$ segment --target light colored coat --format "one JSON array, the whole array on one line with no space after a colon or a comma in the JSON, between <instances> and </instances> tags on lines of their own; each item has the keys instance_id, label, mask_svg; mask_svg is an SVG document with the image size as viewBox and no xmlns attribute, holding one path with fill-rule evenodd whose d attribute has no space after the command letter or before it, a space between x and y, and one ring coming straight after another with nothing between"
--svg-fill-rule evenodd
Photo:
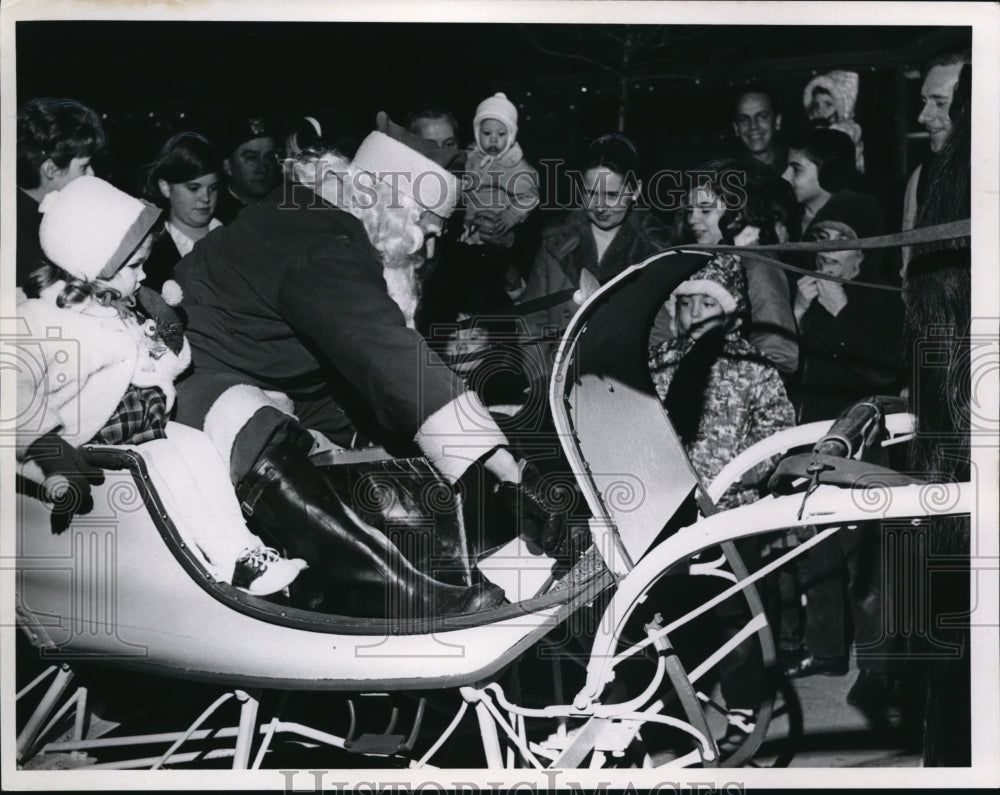
<instances>
[{"instance_id":1,"label":"light colored coat","mask_svg":"<svg viewBox=\"0 0 1000 795\"><path fill-rule=\"evenodd\" d=\"M538 173L524 157L520 146L516 142L504 153L494 156L486 154L475 148L471 149L467 159L463 185L466 207L465 215L466 235L464 242L474 245L482 242L474 228L476 214L480 212L497 213L512 227L524 221L539 203ZM513 244L514 236L512 229L507 232L501 245L508 248Z\"/></svg>"},{"instance_id":2,"label":"light colored coat","mask_svg":"<svg viewBox=\"0 0 1000 795\"><path fill-rule=\"evenodd\" d=\"M16 451L19 459L34 441L49 432L55 432L73 447L89 442L111 417L130 384L142 387L159 386L166 394L168 411L173 405L175 394L173 381L190 364L190 351L186 339L179 355L167 349L154 358L150 339L135 317L121 318L115 308L91 304L59 308L54 301L64 286L59 282L45 289L38 298L23 298L17 303L18 339L11 341L18 351Z\"/></svg>"}]
</instances>

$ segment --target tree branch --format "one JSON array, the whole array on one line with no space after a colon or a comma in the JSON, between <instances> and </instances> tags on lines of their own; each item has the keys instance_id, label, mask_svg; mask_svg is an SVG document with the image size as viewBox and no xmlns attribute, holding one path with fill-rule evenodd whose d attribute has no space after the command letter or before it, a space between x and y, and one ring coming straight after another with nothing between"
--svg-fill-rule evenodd
<instances>
[{"instance_id":1,"label":"tree branch","mask_svg":"<svg viewBox=\"0 0 1000 795\"><path fill-rule=\"evenodd\" d=\"M524 25L519 25L528 41L535 49L544 54L552 56L582 61L599 68L611 74L618 75L617 70L591 57L580 54L556 51L548 48L539 43Z\"/></svg>"}]
</instances>

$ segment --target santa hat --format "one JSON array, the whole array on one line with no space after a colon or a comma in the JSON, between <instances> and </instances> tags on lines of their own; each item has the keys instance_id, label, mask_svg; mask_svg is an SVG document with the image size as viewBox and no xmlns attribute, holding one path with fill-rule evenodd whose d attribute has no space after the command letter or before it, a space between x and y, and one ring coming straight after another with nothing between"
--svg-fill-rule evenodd
<instances>
[{"instance_id":1,"label":"santa hat","mask_svg":"<svg viewBox=\"0 0 1000 795\"><path fill-rule=\"evenodd\" d=\"M709 260L707 264L692 275L690 279L680 284L671 294L670 301L672 314L677 317L673 306L678 296L699 294L711 296L719 303L726 315L737 317L743 317L749 313L749 302L745 269L737 256L730 254L717 254Z\"/></svg>"},{"instance_id":2,"label":"santa hat","mask_svg":"<svg viewBox=\"0 0 1000 795\"><path fill-rule=\"evenodd\" d=\"M841 121L853 120L858 92L859 78L857 73L843 70L835 70L824 75L820 75L812 79L806 86L803 96L803 104L807 111L813 99L814 89L819 88L826 90L832 97Z\"/></svg>"},{"instance_id":3,"label":"santa hat","mask_svg":"<svg viewBox=\"0 0 1000 795\"><path fill-rule=\"evenodd\" d=\"M73 276L86 281L111 278L127 261L156 223L162 211L153 205L122 192L104 180L91 176L82 176L72 181L60 190L46 194L38 209L43 214L39 231L41 247L49 260Z\"/></svg>"},{"instance_id":4,"label":"santa hat","mask_svg":"<svg viewBox=\"0 0 1000 795\"><path fill-rule=\"evenodd\" d=\"M376 129L430 159L444 168L452 172L461 172L465 166L467 152L456 147L442 147L433 141L425 139L392 121L386 112L380 110L376 117Z\"/></svg>"},{"instance_id":5,"label":"santa hat","mask_svg":"<svg viewBox=\"0 0 1000 795\"><path fill-rule=\"evenodd\" d=\"M508 133L507 142L507 150L513 145L516 139L518 116L517 109L504 93L499 92L479 103L476 110L473 122L474 133L478 139L479 126L482 121L488 119L500 120L506 127Z\"/></svg>"},{"instance_id":6,"label":"santa hat","mask_svg":"<svg viewBox=\"0 0 1000 795\"><path fill-rule=\"evenodd\" d=\"M378 180L388 182L423 208L445 219L453 212L458 200L458 182L454 175L427 157L384 133L375 130L365 138L358 149L352 162L354 167L371 174Z\"/></svg>"}]
</instances>

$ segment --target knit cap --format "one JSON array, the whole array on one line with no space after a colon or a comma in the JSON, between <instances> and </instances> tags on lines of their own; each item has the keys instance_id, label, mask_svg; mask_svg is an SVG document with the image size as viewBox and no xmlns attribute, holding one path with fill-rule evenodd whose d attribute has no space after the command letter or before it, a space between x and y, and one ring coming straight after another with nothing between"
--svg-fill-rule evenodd
<instances>
[{"instance_id":1,"label":"knit cap","mask_svg":"<svg viewBox=\"0 0 1000 795\"><path fill-rule=\"evenodd\" d=\"M883 214L877 200L871 195L849 191L842 191L833 195L817 213L809 227L809 237L817 240L817 233L825 230L838 232L842 237L849 239L861 239L879 235L883 233L882 218Z\"/></svg>"},{"instance_id":2,"label":"knit cap","mask_svg":"<svg viewBox=\"0 0 1000 795\"><path fill-rule=\"evenodd\" d=\"M737 256L730 254L717 254L704 266L693 274L691 278L679 285L671 295L671 304L678 296L700 294L707 295L717 300L727 315L741 317L749 314L749 303L746 272L742 264Z\"/></svg>"},{"instance_id":3,"label":"knit cap","mask_svg":"<svg viewBox=\"0 0 1000 795\"><path fill-rule=\"evenodd\" d=\"M377 180L388 182L423 208L446 219L452 212L458 201L458 182L454 175L424 155L382 132L374 131L365 138L358 149L352 162L353 166L374 176Z\"/></svg>"},{"instance_id":4,"label":"knit cap","mask_svg":"<svg viewBox=\"0 0 1000 795\"><path fill-rule=\"evenodd\" d=\"M41 247L49 260L73 276L86 281L111 278L127 261L153 227L162 212L159 208L121 191L102 179L91 176L82 176L72 181L60 190L46 194L38 209L43 214L39 230Z\"/></svg>"},{"instance_id":5,"label":"knit cap","mask_svg":"<svg viewBox=\"0 0 1000 795\"><path fill-rule=\"evenodd\" d=\"M841 122L853 119L858 92L859 78L857 73L843 70L835 70L826 74L817 76L810 81L804 89L803 100L804 109L808 110L813 98L814 88L824 88L832 97Z\"/></svg>"},{"instance_id":6,"label":"knit cap","mask_svg":"<svg viewBox=\"0 0 1000 795\"><path fill-rule=\"evenodd\" d=\"M504 93L499 92L479 103L473 121L474 132L477 142L480 122L487 119L493 119L498 120L505 124L508 132L506 150L511 148L516 141L518 116L517 109Z\"/></svg>"}]
</instances>

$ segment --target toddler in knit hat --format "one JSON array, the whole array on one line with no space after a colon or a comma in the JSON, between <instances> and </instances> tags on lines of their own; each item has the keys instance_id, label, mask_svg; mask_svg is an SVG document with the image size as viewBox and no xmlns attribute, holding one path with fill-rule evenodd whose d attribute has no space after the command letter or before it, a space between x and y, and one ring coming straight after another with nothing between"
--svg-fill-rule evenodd
<instances>
[{"instance_id":1,"label":"toddler in knit hat","mask_svg":"<svg viewBox=\"0 0 1000 795\"><path fill-rule=\"evenodd\" d=\"M40 244L48 261L27 275L17 307L19 318L32 339L53 339L63 344L32 346L28 358L33 366L20 369L17 376L18 417L27 418L17 428L16 449L25 477L41 483L41 494L52 503L52 532L68 530L73 515L87 513L94 507L91 486L103 483L103 473L89 463L79 448L87 443L141 445L144 460L160 496L181 536L202 552L215 578L261 596L284 589L305 564L284 559L247 529L225 466L203 433L167 421L176 396L173 381L190 365L190 351L179 315L170 304L180 302L180 289L174 281L164 284L164 296L140 286L161 211L88 174L45 196L41 204Z\"/></svg>"},{"instance_id":2,"label":"toddler in knit hat","mask_svg":"<svg viewBox=\"0 0 1000 795\"><path fill-rule=\"evenodd\" d=\"M859 173L864 173L864 151L861 126L855 121L855 110L859 87L859 75L855 72L840 70L834 70L826 74L816 76L806 86L803 93L803 104L808 120L814 125L841 131L849 135L854 143L856 152L856 168Z\"/></svg>"},{"instance_id":3,"label":"toddler in knit hat","mask_svg":"<svg viewBox=\"0 0 1000 795\"><path fill-rule=\"evenodd\" d=\"M518 121L517 109L503 93L497 93L479 103L473 120L474 140L467 159L464 187L466 205L465 228L462 241L471 245L488 244L510 248L514 241L513 227L525 220L539 203L538 172L527 162L517 141Z\"/></svg>"}]
</instances>

